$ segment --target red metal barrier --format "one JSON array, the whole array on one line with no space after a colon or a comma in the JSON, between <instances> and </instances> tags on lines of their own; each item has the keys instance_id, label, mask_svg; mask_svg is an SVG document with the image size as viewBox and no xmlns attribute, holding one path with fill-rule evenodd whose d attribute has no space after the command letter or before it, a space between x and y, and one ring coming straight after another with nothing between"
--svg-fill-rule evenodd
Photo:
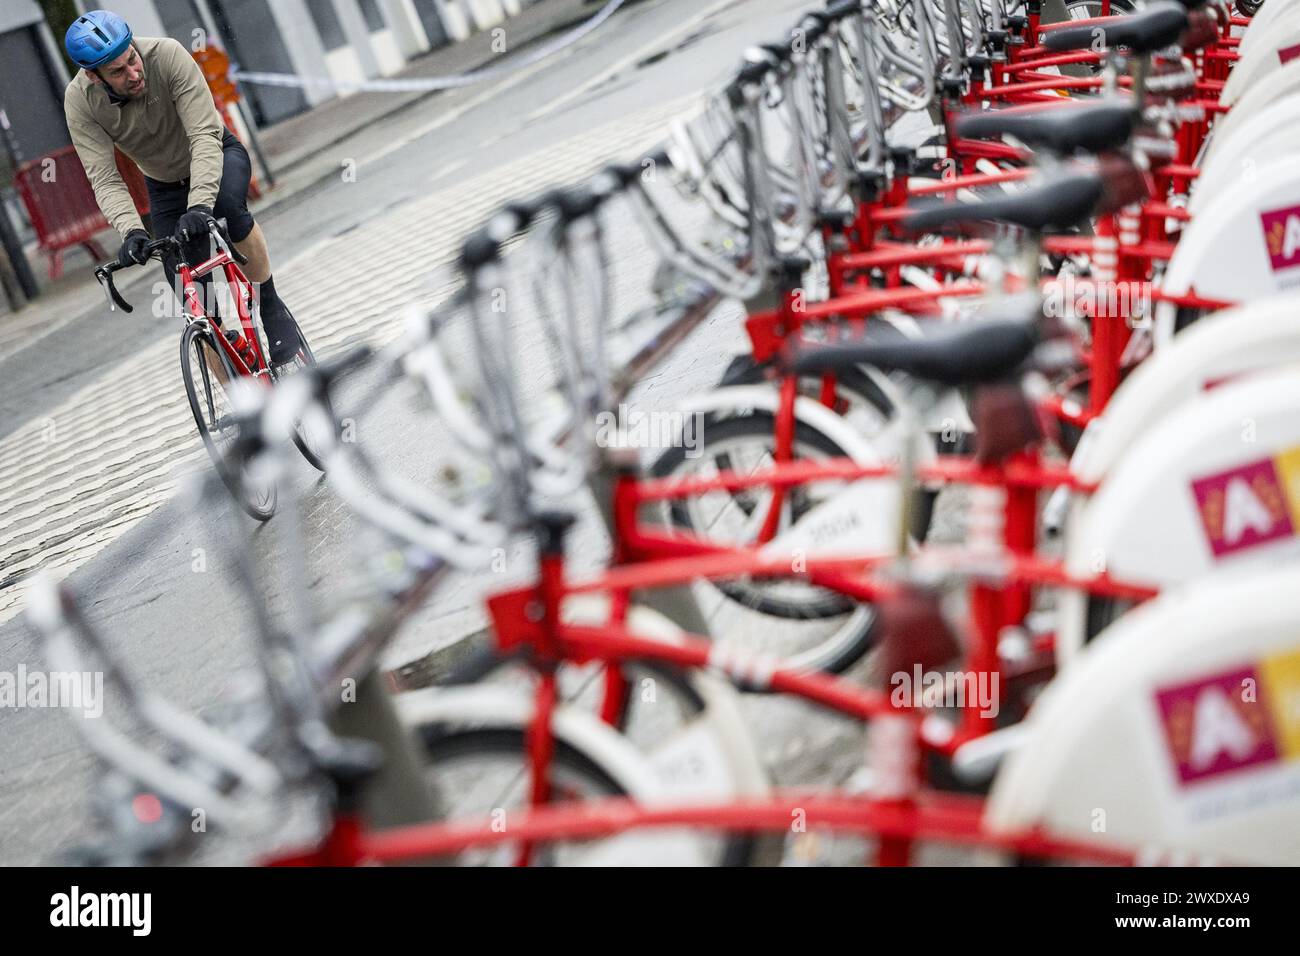
<instances>
[{"instance_id":1,"label":"red metal barrier","mask_svg":"<svg viewBox=\"0 0 1300 956\"><path fill-rule=\"evenodd\" d=\"M37 234L39 249L50 256L49 275L52 281L62 276L64 251L73 246L82 245L97 262L108 257L94 236L108 227L74 147L66 146L24 164L15 173L15 187ZM119 171L141 216L148 215L150 204L143 176L135 165L119 151L116 156Z\"/></svg>"},{"instance_id":2,"label":"red metal barrier","mask_svg":"<svg viewBox=\"0 0 1300 956\"><path fill-rule=\"evenodd\" d=\"M74 147L68 146L23 164L16 172L14 183L37 235L39 248L50 256L49 274L52 281L61 277L63 250L74 245L83 245L98 262L107 257L93 237L109 225L98 208L94 194Z\"/></svg>"}]
</instances>

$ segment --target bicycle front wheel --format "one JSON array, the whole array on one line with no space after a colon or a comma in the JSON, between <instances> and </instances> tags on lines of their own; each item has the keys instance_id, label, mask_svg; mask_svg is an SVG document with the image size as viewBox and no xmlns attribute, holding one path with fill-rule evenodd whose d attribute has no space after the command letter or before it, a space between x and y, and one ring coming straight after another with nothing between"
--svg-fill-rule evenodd
<instances>
[{"instance_id":1,"label":"bicycle front wheel","mask_svg":"<svg viewBox=\"0 0 1300 956\"><path fill-rule=\"evenodd\" d=\"M235 499L248 514L259 520L267 520L275 513L278 493L273 483L251 481L244 469L232 464L229 452L239 435L239 427L232 413L229 391L238 374L213 338L213 333L205 324L195 322L187 326L182 336L180 354L182 375L188 400L201 438L222 481Z\"/></svg>"},{"instance_id":2,"label":"bicycle front wheel","mask_svg":"<svg viewBox=\"0 0 1300 956\"><path fill-rule=\"evenodd\" d=\"M746 650L774 654L790 668L843 672L861 658L874 643L874 608L797 578L737 578L709 583L731 603L766 621L767 626L753 627L753 621L734 620L714 641L730 640ZM702 454L692 459L685 448L669 448L651 467L652 477L673 479L708 478L727 471L745 474L773 467L775 419L769 412L755 411L730 418L704 418L698 439ZM671 502L663 511L667 524L708 540L741 547L751 547L772 503L772 491L762 486L737 492L711 492ZM782 504L781 531L840 490L843 483L822 482L794 488ZM798 460L820 461L848 457L848 452L829 436L800 421L794 431L794 453Z\"/></svg>"}]
</instances>

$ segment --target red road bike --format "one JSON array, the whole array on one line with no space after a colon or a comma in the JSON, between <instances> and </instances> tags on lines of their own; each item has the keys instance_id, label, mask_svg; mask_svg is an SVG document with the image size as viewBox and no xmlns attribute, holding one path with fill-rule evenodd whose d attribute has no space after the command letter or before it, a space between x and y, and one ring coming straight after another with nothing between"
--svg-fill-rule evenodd
<instances>
[{"instance_id":1,"label":"red road bike","mask_svg":"<svg viewBox=\"0 0 1300 956\"><path fill-rule=\"evenodd\" d=\"M200 264L191 266L184 258L180 241L173 237L158 238L146 245L147 261L170 253L176 256L182 292L185 325L180 344L181 370L188 400L199 434L225 486L248 514L259 520L269 519L276 511L277 495L274 483L233 466L228 452L239 435L238 419L232 412L238 407L240 382L266 387L298 367L314 363L314 357L297 321L290 316L300 346L293 362L276 368L269 365L254 294L254 286L239 267L248 261L229 240L224 220L208 219L217 252ZM97 266L93 273L104 289L111 309L133 310L114 285L113 274L127 267L115 260ZM318 438L299 426L293 440L311 466L324 471ZM219 309L200 292L200 280L219 272L225 277L225 304ZM238 322L223 326L219 312L233 313Z\"/></svg>"}]
</instances>

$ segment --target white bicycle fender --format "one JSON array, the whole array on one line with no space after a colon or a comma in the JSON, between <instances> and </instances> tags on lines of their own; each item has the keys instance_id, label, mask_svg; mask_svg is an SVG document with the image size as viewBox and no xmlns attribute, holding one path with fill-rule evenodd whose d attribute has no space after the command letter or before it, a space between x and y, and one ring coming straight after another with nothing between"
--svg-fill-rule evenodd
<instances>
[{"instance_id":1,"label":"white bicycle fender","mask_svg":"<svg viewBox=\"0 0 1300 956\"><path fill-rule=\"evenodd\" d=\"M1237 303L1248 302L1288 290L1300 290L1300 164L1287 157L1260 168L1252 179L1240 179L1211 199L1185 230L1162 279L1161 289L1170 293L1195 293L1203 297ZM1166 346L1173 338L1177 307L1163 301L1156 307L1155 336L1157 350Z\"/></svg>"},{"instance_id":2,"label":"white bicycle fender","mask_svg":"<svg viewBox=\"0 0 1300 956\"><path fill-rule=\"evenodd\" d=\"M1040 826L1052 835L1107 847L1145 849L1144 862L1222 862L1273 865L1300 864L1300 714L1295 707L1300 679L1300 569L1282 567L1255 577L1211 577L1172 592L1127 615L1101 635L1075 668L1060 674L1035 704L1026 722L1026 737L1003 765L986 806L985 823L996 831L1022 831Z\"/></svg>"},{"instance_id":3,"label":"white bicycle fender","mask_svg":"<svg viewBox=\"0 0 1300 956\"><path fill-rule=\"evenodd\" d=\"M1171 343L1137 366L1115 393L1102 416L1090 423L1071 460L1071 470L1085 481L1098 482L1136 446L1141 437L1167 414L1215 386L1249 375L1300 361L1300 293L1285 293L1209 315L1173 337Z\"/></svg>"},{"instance_id":4,"label":"white bicycle fender","mask_svg":"<svg viewBox=\"0 0 1300 956\"><path fill-rule=\"evenodd\" d=\"M1088 576L1103 569L1118 580L1166 588L1213 575L1253 574L1300 558L1300 522L1292 516L1300 513L1300 380L1290 366L1224 384L1184 402L1157 421L1109 472L1099 490L1075 512L1067 533L1066 567L1072 574ZM1067 667L1082 649L1085 635L1084 602L1075 598L1062 602L1057 637L1058 666Z\"/></svg>"},{"instance_id":5,"label":"white bicycle fender","mask_svg":"<svg viewBox=\"0 0 1300 956\"><path fill-rule=\"evenodd\" d=\"M1220 116L1212 127L1203 149L1200 164L1203 168L1232 137L1235 130L1253 118L1258 112L1296 92L1300 92L1300 59L1290 61L1281 68L1247 89L1228 113Z\"/></svg>"},{"instance_id":6,"label":"white bicycle fender","mask_svg":"<svg viewBox=\"0 0 1300 956\"><path fill-rule=\"evenodd\" d=\"M1194 217L1217 195L1229 188L1238 178L1258 175L1260 170L1280 158L1300 159L1300 89L1258 111L1254 117L1238 125L1232 135L1221 142L1220 148L1201 165L1201 172L1195 181L1187 207Z\"/></svg>"}]
</instances>

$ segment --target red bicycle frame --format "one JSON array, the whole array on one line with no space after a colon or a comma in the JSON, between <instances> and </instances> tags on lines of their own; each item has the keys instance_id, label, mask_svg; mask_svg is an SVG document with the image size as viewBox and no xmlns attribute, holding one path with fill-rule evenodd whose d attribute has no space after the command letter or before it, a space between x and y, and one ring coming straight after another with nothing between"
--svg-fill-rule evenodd
<instances>
[{"instance_id":1,"label":"red bicycle frame","mask_svg":"<svg viewBox=\"0 0 1300 956\"><path fill-rule=\"evenodd\" d=\"M219 249L209 260L192 267L182 258L178 269L182 284L184 303L188 321L209 320L208 313L199 294L197 280L222 268L234 304L244 339L252 349L255 360L252 367L222 333L213 336L239 376L264 379L268 368L259 335L253 322L251 304L253 293L252 284L239 268L228 250Z\"/></svg>"},{"instance_id":2,"label":"red bicycle frame","mask_svg":"<svg viewBox=\"0 0 1300 956\"><path fill-rule=\"evenodd\" d=\"M593 838L645 826L689 826L750 832L788 830L794 811L801 811L808 825L878 837L876 863L906 865L916 841L929 840L1001 849L1010 852L1112 864L1133 864L1140 851L1093 846L1039 832L990 833L983 827L983 800L924 789L920 757L924 750L951 757L959 746L994 729L990 718L966 707L962 727L942 739L923 733L919 707L835 677L720 655L706 639L688 634L669 644L632 633L623 622L630 592L748 574L771 576L792 574L789 559L641 529L637 516L640 505L715 490L889 476L893 470L844 462L798 462L761 474L724 474L700 480L641 482L627 475L616 487L617 558L623 563L586 580L566 581L563 547L543 547L537 584L497 594L487 602L498 646L504 651L527 649L540 667L527 753L531 777L530 810L514 814L508 832L502 834L475 820L419 825L370 834L354 812L340 813L320 847L270 860L275 865L354 865L366 862L402 862L505 842L521 844L517 862L526 865L537 842ZM646 808L624 799L550 806L549 772L554 746L550 719L556 702L554 668L562 662L606 664L606 675L620 673L619 664L651 660L685 668L719 667L740 682L795 696L885 729L878 756L891 770L888 796L867 797L799 791L780 792L767 800ZM1020 611L1020 590L1030 584L1084 587L1094 593L1138 601L1154 595L1153 589L1116 583L1103 574L1086 580L1069 577L1061 566L1013 550L998 585L980 584L986 600L974 603L974 613L988 615L987 626L976 626L970 665L999 668L995 642L1002 623ZM900 593L899 585L869 574L892 559L886 555L808 559L799 576L865 600L882 601ZM1083 489L1070 473L1020 460L999 467L940 465L924 477L1010 483L1027 490L1064 484ZM566 597L596 592L612 596L610 621L597 626L565 624L560 613ZM1008 500L1008 509L1025 510L1024 495Z\"/></svg>"},{"instance_id":3,"label":"red bicycle frame","mask_svg":"<svg viewBox=\"0 0 1300 956\"><path fill-rule=\"evenodd\" d=\"M541 666L527 748L531 775L530 807L501 832L485 821L437 823L369 834L356 816L342 813L320 848L274 861L282 865L405 861L501 843L521 843L520 863L527 863L535 842L595 838L639 826L694 826L741 831L786 830L794 808L804 811L808 825L879 836L878 862L905 864L917 839L933 839L1105 863L1134 863L1139 853L1056 839L1042 832L995 834L984 830L982 800L924 790L918 756L924 747L946 755L992 729L988 719L967 708L961 728L943 740L927 739L913 706L898 706L881 694L830 676L734 660L728 669L736 680L795 695L881 727L895 727L892 794L874 799L789 791L763 801L645 809L625 799L550 806L549 770L554 746L550 723L556 702L555 666L563 662L612 664L651 659L686 668L728 665L711 644L690 634L672 644L641 638L623 624L632 591L744 576L792 576L789 559L641 526L643 505L715 492L767 487L775 499L759 541L769 541L782 492L809 482L896 477L896 468L846 462L790 461L796 380L785 377L777 422L777 463L758 475L727 473L701 479L644 481L624 474L614 487L615 567L584 581L566 581L563 547L543 545L537 584L495 595L488 603L499 648L506 651L526 649ZM1059 487L1090 492L1069 470L1043 464L1034 448L990 464L952 457L916 471L923 482L960 482L1004 489L1004 552L989 559L999 567L973 586L971 667L1001 670L996 641L1003 628L1023 621L1035 584L1081 588L1099 595L1138 601L1154 596L1152 588L1113 581L1104 573L1085 579L1069 576L1061 563L1034 556L1038 491ZM908 187L897 182L876 202L860 204L847 252L830 257L832 301L803 306L788 289L777 310L748 318L754 359L768 361L805 324L836 316L859 320L884 307L924 308L943 296L981 293L980 283L954 283L934 291L901 288L897 272L905 264L958 272L961 257L988 252L987 242L962 242L914 251L882 239L877 230L898 220ZM1127 211L1099 223L1100 246L1114 249L1113 273L1093 280L1149 285L1149 265L1170 249L1149 227L1136 236L1140 218ZM796 576L859 600L880 602L898 594L898 584L871 575L891 556L807 558ZM1093 60L1091 53L1041 57L1033 46L1040 29L1037 4L1029 4L1029 48L1012 55L1013 65L994 72L994 85L1014 73L1029 81L971 91L976 98L1026 96L1044 90L1098 86L1101 81L1032 76L1038 67ZM1099 408L1114 390L1118 361L1127 337L1106 313L1094 314L1093 384ZM560 616L567 596L603 593L611 597L611 619L601 627L569 625ZM1018 151L992 144L963 144L965 159L1019 160ZM1020 178L1024 173L1011 171L995 176L965 176L926 191L940 192ZM847 276L871 268L885 271L887 289L855 287ZM1199 68L1226 67L1232 56L1199 56ZM1098 252L1097 242L1082 250L1066 238L1049 251ZM1170 208L1152 204L1144 224L1170 217ZM1165 171L1167 186L1195 175L1185 168ZM822 398L830 404L834 377L825 377ZM1193 140L1190 136L1178 144L1184 153Z\"/></svg>"}]
</instances>

